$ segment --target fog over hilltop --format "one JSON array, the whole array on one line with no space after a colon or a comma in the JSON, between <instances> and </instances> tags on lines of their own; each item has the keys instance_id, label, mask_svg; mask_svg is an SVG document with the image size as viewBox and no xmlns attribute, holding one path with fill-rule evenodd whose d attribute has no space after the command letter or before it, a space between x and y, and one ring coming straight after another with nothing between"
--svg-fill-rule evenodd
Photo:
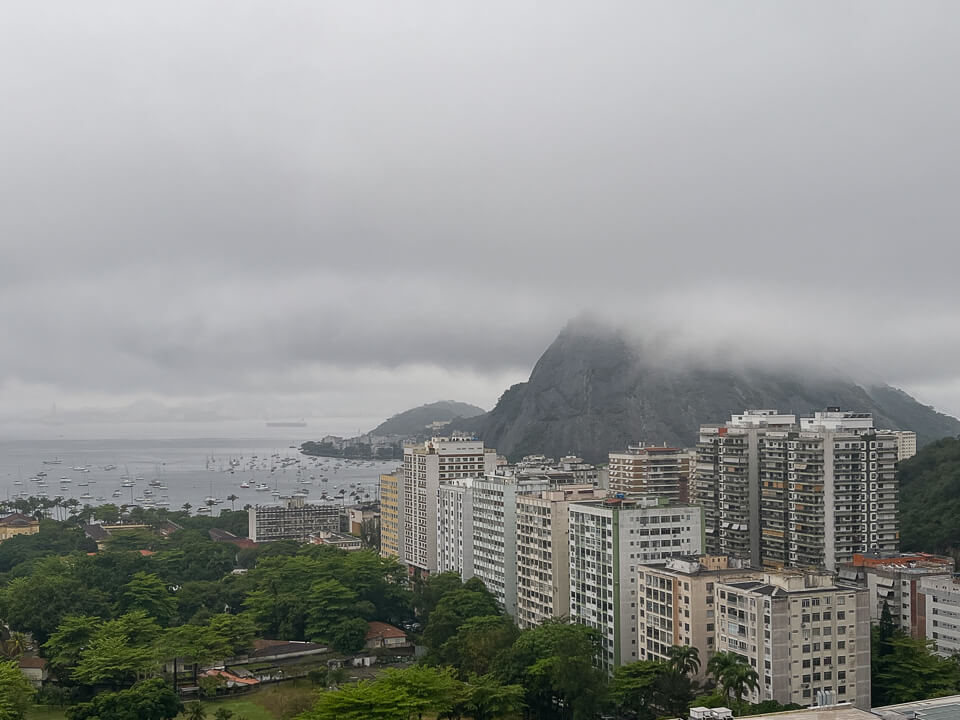
<instances>
[{"instance_id":1,"label":"fog over hilltop","mask_svg":"<svg viewBox=\"0 0 960 720\"><path fill-rule=\"evenodd\" d=\"M894 385L947 412L960 413L960 304L957 291L960 112L953 74L960 61L960 6L950 2L692 3L542 3L235 2L227 13L213 0L145 4L53 1L9 4L0 23L0 147L0 430L56 412L157 420L309 417L315 430L345 435L373 427L391 414L443 396L491 408L505 388L523 380L566 321L585 310L643 338L647 355L782 366L808 360Z\"/></svg>"}]
</instances>

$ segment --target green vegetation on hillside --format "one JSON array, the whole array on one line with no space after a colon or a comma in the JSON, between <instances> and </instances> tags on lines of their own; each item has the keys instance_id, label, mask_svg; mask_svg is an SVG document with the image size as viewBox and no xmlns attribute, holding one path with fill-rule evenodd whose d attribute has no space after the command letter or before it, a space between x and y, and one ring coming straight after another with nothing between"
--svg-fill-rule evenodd
<instances>
[{"instance_id":1,"label":"green vegetation on hillside","mask_svg":"<svg viewBox=\"0 0 960 720\"><path fill-rule=\"evenodd\" d=\"M463 418L472 418L486 413L482 408L466 403L454 401L441 401L427 404L396 414L371 431L370 434L378 436L396 435L405 437L425 434L427 426L437 422L448 423Z\"/></svg>"},{"instance_id":2,"label":"green vegetation on hillside","mask_svg":"<svg viewBox=\"0 0 960 720\"><path fill-rule=\"evenodd\" d=\"M929 444L920 449L915 456L898 464L898 478L900 487L901 547L906 551L949 552L960 550L960 439L949 437Z\"/></svg>"}]
</instances>

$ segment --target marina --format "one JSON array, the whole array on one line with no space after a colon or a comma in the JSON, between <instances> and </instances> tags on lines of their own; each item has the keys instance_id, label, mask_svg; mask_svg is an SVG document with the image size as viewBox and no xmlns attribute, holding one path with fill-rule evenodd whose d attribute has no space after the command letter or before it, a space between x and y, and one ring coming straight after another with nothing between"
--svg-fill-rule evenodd
<instances>
[{"instance_id":1,"label":"marina","mask_svg":"<svg viewBox=\"0 0 960 720\"><path fill-rule=\"evenodd\" d=\"M159 441L97 440L61 441L51 450L52 441L3 441L0 445L0 500L11 501L32 496L61 501L60 515L78 507L107 503L148 508L187 509L194 513L215 515L224 509L241 509L246 505L278 504L286 497L300 496L313 503L351 504L376 500L379 474L394 470L397 462L305 456L287 442L278 448L265 445L276 440L163 440ZM47 481L46 465L61 465L57 480Z\"/></svg>"}]
</instances>

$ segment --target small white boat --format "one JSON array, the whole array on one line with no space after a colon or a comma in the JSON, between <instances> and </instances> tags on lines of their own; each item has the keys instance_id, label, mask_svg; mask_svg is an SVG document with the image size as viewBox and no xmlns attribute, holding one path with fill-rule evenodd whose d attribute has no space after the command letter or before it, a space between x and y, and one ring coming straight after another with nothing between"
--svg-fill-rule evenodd
<instances>
[{"instance_id":1,"label":"small white boat","mask_svg":"<svg viewBox=\"0 0 960 720\"><path fill-rule=\"evenodd\" d=\"M103 469L106 471L111 471L117 469L117 465L113 464L107 464L109 465L105 465Z\"/></svg>"},{"instance_id":2,"label":"small white boat","mask_svg":"<svg viewBox=\"0 0 960 720\"><path fill-rule=\"evenodd\" d=\"M245 481L241 483L239 487L245 489L247 489L251 487L250 483L246 481Z\"/></svg>"},{"instance_id":3,"label":"small white boat","mask_svg":"<svg viewBox=\"0 0 960 720\"><path fill-rule=\"evenodd\" d=\"M261 483L256 486L256 491L260 492L269 491L270 487L266 484L265 483Z\"/></svg>"},{"instance_id":4,"label":"small white boat","mask_svg":"<svg viewBox=\"0 0 960 720\"><path fill-rule=\"evenodd\" d=\"M211 514L211 511L209 507L201 507L197 509L197 514L200 514L207 515Z\"/></svg>"},{"instance_id":5,"label":"small white boat","mask_svg":"<svg viewBox=\"0 0 960 720\"><path fill-rule=\"evenodd\" d=\"M52 465L57 465L62 464L62 460L58 457L51 460L43 460L42 462L43 464Z\"/></svg>"},{"instance_id":6,"label":"small white boat","mask_svg":"<svg viewBox=\"0 0 960 720\"><path fill-rule=\"evenodd\" d=\"M89 499L93 498L92 494L88 492L85 492L80 495L81 500L82 499Z\"/></svg>"}]
</instances>

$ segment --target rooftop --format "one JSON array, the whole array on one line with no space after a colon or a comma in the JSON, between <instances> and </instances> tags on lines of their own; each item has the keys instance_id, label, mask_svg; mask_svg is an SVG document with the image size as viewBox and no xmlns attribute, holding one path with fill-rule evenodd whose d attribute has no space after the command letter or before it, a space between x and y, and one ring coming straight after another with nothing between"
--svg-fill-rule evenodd
<instances>
[{"instance_id":1,"label":"rooftop","mask_svg":"<svg viewBox=\"0 0 960 720\"><path fill-rule=\"evenodd\" d=\"M36 519L20 513L13 513L0 519L0 526L13 527L26 527L39 524Z\"/></svg>"},{"instance_id":2,"label":"rooftop","mask_svg":"<svg viewBox=\"0 0 960 720\"><path fill-rule=\"evenodd\" d=\"M375 639L400 638L404 639L407 637L405 632L389 624L377 621L369 622L368 630L365 638L367 641Z\"/></svg>"}]
</instances>

